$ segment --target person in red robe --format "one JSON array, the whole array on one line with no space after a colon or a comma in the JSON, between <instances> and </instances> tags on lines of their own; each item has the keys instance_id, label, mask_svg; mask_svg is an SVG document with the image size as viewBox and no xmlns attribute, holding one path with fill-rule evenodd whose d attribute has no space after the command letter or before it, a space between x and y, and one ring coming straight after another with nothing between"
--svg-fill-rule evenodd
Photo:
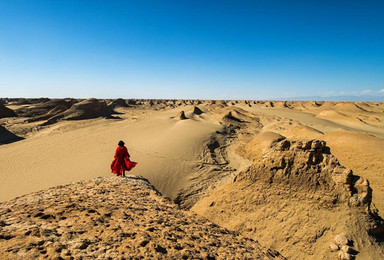
<instances>
[{"instance_id":1,"label":"person in red robe","mask_svg":"<svg viewBox=\"0 0 384 260\"><path fill-rule=\"evenodd\" d=\"M119 141L118 146L115 153L114 159L111 164L111 171L118 176L126 177L125 176L125 171L129 171L134 168L137 164L137 162L134 162L130 161L130 155L127 149L124 145L126 144L122 141Z\"/></svg>"}]
</instances>

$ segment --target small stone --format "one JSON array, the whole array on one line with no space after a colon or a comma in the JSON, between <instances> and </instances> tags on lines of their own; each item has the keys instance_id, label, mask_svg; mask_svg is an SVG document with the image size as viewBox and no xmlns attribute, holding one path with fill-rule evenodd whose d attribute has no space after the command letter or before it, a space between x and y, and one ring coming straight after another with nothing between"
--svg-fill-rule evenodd
<instances>
[{"instance_id":1,"label":"small stone","mask_svg":"<svg viewBox=\"0 0 384 260\"><path fill-rule=\"evenodd\" d=\"M335 236L335 243L339 246L348 245L349 241L347 237L343 235L339 234Z\"/></svg>"},{"instance_id":2,"label":"small stone","mask_svg":"<svg viewBox=\"0 0 384 260\"><path fill-rule=\"evenodd\" d=\"M348 246L349 245L345 245L341 247L341 251L345 252L349 254L351 254L353 251L352 247Z\"/></svg>"},{"instance_id":3,"label":"small stone","mask_svg":"<svg viewBox=\"0 0 384 260\"><path fill-rule=\"evenodd\" d=\"M335 252L339 250L339 246L333 242L331 242L329 246L331 251L331 252Z\"/></svg>"},{"instance_id":4,"label":"small stone","mask_svg":"<svg viewBox=\"0 0 384 260\"><path fill-rule=\"evenodd\" d=\"M144 240L140 242L140 246L143 247L145 247L149 242L149 240Z\"/></svg>"},{"instance_id":5,"label":"small stone","mask_svg":"<svg viewBox=\"0 0 384 260\"><path fill-rule=\"evenodd\" d=\"M158 244L155 248L155 251L163 254L167 254L167 252L166 248L163 247L159 245Z\"/></svg>"},{"instance_id":6,"label":"small stone","mask_svg":"<svg viewBox=\"0 0 384 260\"><path fill-rule=\"evenodd\" d=\"M353 257L349 254L345 252L341 251L340 251L338 255L338 258L342 260L351 260L352 258Z\"/></svg>"}]
</instances>

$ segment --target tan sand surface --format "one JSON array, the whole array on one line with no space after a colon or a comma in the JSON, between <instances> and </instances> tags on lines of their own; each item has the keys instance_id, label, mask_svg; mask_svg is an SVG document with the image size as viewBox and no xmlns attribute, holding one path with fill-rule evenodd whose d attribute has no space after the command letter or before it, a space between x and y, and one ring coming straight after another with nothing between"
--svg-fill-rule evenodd
<instances>
[{"instance_id":1,"label":"tan sand surface","mask_svg":"<svg viewBox=\"0 0 384 260\"><path fill-rule=\"evenodd\" d=\"M33 136L22 141L0 147L0 172L2 180L0 184L0 200L6 200L30 192L73 181L111 175L109 167L119 140L124 140L131 154L132 160L139 162L139 166L134 171L138 174L144 174L161 191L168 196L172 196L191 168L195 167L200 155L200 148L208 137L217 130L221 129L220 125L211 123L204 120L177 120L170 117L178 113L179 109L151 114L140 111L132 117L118 121L103 119L97 119L82 121L61 122L49 128L45 129Z\"/></svg>"}]
</instances>

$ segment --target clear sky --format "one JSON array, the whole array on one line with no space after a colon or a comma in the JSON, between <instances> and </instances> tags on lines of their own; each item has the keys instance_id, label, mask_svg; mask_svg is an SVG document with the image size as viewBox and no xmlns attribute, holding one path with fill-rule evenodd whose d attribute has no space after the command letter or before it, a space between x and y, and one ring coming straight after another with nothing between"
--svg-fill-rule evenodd
<instances>
[{"instance_id":1,"label":"clear sky","mask_svg":"<svg viewBox=\"0 0 384 260\"><path fill-rule=\"evenodd\" d=\"M155 0L120 1L78 0L0 0L0 97L38 97L161 98L248 99L284 98L303 96L317 96L330 97L340 95L370 96L384 97L384 1L338 1L301 1L273 0L259 1Z\"/></svg>"}]
</instances>

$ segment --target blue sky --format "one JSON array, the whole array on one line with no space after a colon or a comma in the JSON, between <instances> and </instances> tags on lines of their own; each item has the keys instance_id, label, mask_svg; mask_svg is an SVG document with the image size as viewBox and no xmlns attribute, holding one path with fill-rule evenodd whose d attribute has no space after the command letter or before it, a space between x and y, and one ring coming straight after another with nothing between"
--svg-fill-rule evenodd
<instances>
[{"instance_id":1,"label":"blue sky","mask_svg":"<svg viewBox=\"0 0 384 260\"><path fill-rule=\"evenodd\" d=\"M384 1L225 1L145 1L80 1L0 0L0 97L40 97L159 98L248 99L284 98L306 96L316 96L329 97L343 95L384 97Z\"/></svg>"}]
</instances>

